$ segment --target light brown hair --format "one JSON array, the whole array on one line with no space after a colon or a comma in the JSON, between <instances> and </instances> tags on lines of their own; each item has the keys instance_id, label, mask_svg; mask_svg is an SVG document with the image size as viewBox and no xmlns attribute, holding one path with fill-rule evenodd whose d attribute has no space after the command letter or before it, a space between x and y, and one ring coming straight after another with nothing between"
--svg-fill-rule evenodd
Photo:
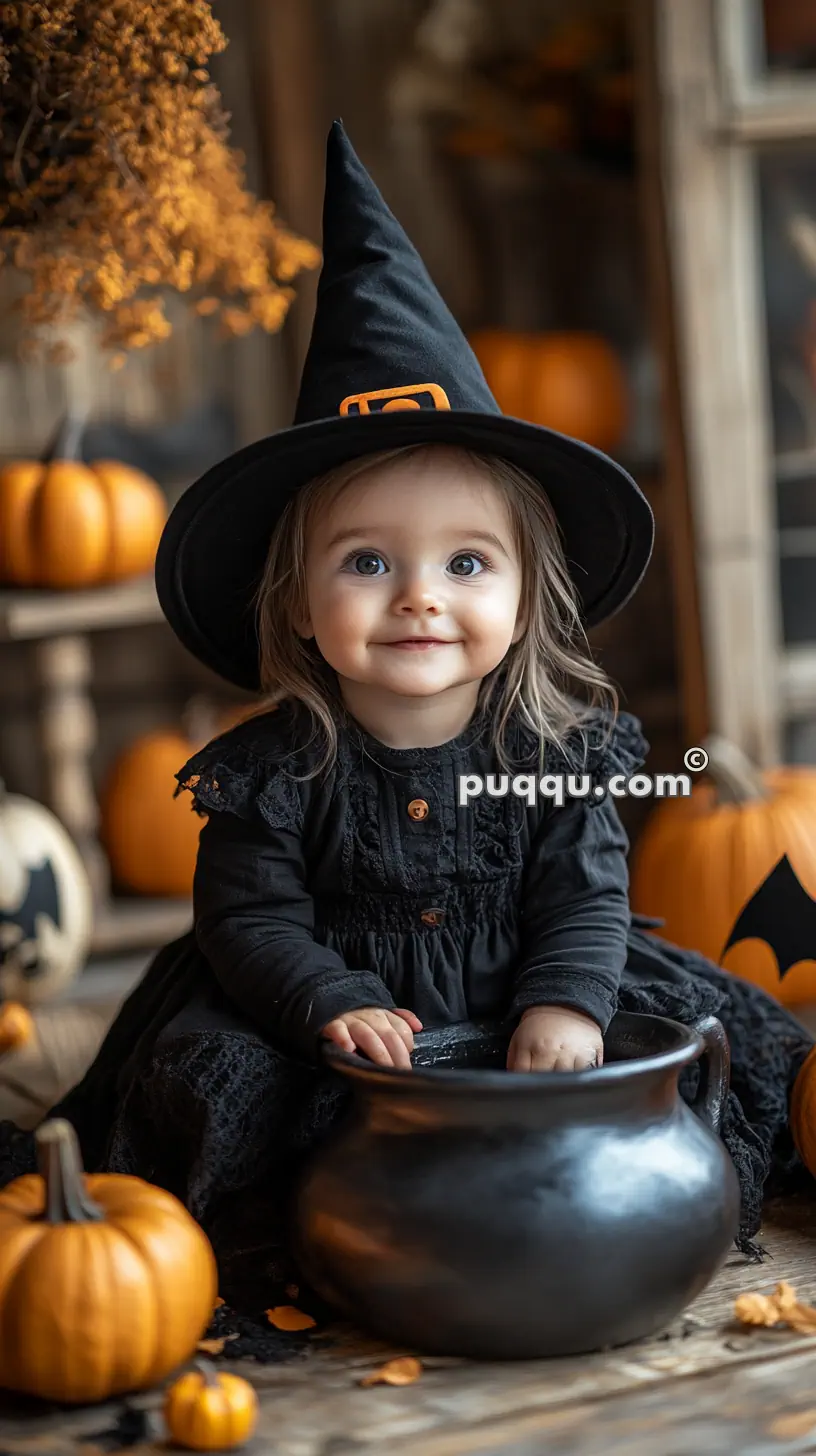
<instances>
[{"instance_id":1,"label":"light brown hair","mask_svg":"<svg viewBox=\"0 0 816 1456\"><path fill-rule=\"evenodd\" d=\"M494 708L494 747L503 770L512 772L505 745L508 723L515 713L538 740L541 764L547 742L561 747L567 735L601 707L611 713L610 732L618 709L618 693L602 668L594 662L583 628L577 594L566 563L555 513L537 481L501 458L459 450L500 491L508 507L521 568L520 610L527 628L496 669L480 685L477 709ZM315 732L324 736L325 752L310 777L332 764L337 751L337 723L345 711L327 667L313 643L299 636L293 624L308 617L305 564L307 539L316 513L330 506L350 483L374 468L433 447L423 444L360 457L303 485L288 501L272 539L256 601L263 711L288 698L298 699L310 712Z\"/></svg>"}]
</instances>

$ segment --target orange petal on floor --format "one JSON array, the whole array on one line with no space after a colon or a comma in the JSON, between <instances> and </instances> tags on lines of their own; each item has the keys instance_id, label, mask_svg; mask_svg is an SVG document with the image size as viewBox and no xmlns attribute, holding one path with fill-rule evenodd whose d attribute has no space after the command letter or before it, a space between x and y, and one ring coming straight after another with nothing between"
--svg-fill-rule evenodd
<instances>
[{"instance_id":1,"label":"orange petal on floor","mask_svg":"<svg viewBox=\"0 0 816 1456\"><path fill-rule=\"evenodd\" d=\"M414 1383L420 1376L423 1368L421 1363L416 1357L400 1357L387 1362L359 1382L362 1387L369 1387L379 1384L386 1384L394 1386L404 1386Z\"/></svg>"},{"instance_id":2,"label":"orange petal on floor","mask_svg":"<svg viewBox=\"0 0 816 1456\"><path fill-rule=\"evenodd\" d=\"M309 1316L293 1306L280 1306L266 1311L267 1318L274 1327L286 1331L297 1331L316 1327L316 1321Z\"/></svg>"}]
</instances>

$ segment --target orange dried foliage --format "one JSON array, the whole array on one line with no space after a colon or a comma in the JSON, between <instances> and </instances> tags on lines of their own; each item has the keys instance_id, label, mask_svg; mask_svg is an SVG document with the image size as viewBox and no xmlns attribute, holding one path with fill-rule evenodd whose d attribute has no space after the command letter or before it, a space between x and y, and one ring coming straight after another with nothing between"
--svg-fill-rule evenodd
<instances>
[{"instance_id":1,"label":"orange dried foliage","mask_svg":"<svg viewBox=\"0 0 816 1456\"><path fill-rule=\"evenodd\" d=\"M164 313L163 290L189 295L191 308L203 316L219 312L223 333L238 336L257 326L271 333L279 330L289 309L294 278L321 261L317 247L282 227L271 204L258 201L244 187L243 155L227 146L228 118L205 66L228 43L206 0L31 0L0 6L0 255L27 274L31 285L19 305L26 326L62 329L86 306L104 320L101 342L120 364L122 351L146 347L168 336L173 328Z\"/></svg>"},{"instance_id":2,"label":"orange dried foliage","mask_svg":"<svg viewBox=\"0 0 816 1456\"><path fill-rule=\"evenodd\" d=\"M415 1382L420 1376L422 1372L422 1364L416 1357L400 1357L387 1362L376 1370L360 1380L359 1384L363 1387L370 1387L380 1384L385 1384L393 1386L406 1386Z\"/></svg>"},{"instance_id":3,"label":"orange dried foliage","mask_svg":"<svg viewBox=\"0 0 816 1456\"><path fill-rule=\"evenodd\" d=\"M286 1331L298 1331L316 1327L316 1321L293 1306L280 1306L266 1311L267 1318L274 1327Z\"/></svg>"},{"instance_id":4,"label":"orange dried foliage","mask_svg":"<svg viewBox=\"0 0 816 1456\"><path fill-rule=\"evenodd\" d=\"M757 1293L748 1293L738 1297L735 1303L735 1315L742 1323L756 1326L773 1327L779 1324L785 1324L797 1333L811 1335L816 1334L816 1308L800 1303L792 1286L785 1282L780 1282L773 1294L768 1296Z\"/></svg>"},{"instance_id":5,"label":"orange dried foliage","mask_svg":"<svg viewBox=\"0 0 816 1456\"><path fill-rule=\"evenodd\" d=\"M223 1352L225 1344L238 1338L238 1334L234 1333L226 1336L200 1340L196 1346L197 1351L208 1354L217 1355Z\"/></svg>"}]
</instances>

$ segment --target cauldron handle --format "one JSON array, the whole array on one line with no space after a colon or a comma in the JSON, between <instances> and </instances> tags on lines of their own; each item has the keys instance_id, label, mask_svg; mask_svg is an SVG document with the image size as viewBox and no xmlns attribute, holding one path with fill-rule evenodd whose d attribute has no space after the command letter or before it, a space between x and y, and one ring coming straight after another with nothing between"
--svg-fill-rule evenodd
<instances>
[{"instance_id":1,"label":"cauldron handle","mask_svg":"<svg viewBox=\"0 0 816 1456\"><path fill-rule=\"evenodd\" d=\"M719 1136L730 1084L730 1048L727 1035L721 1022L713 1016L707 1016L694 1023L692 1030L704 1039L704 1049L700 1056L701 1084L696 1097L691 1105L692 1109L715 1134Z\"/></svg>"}]
</instances>

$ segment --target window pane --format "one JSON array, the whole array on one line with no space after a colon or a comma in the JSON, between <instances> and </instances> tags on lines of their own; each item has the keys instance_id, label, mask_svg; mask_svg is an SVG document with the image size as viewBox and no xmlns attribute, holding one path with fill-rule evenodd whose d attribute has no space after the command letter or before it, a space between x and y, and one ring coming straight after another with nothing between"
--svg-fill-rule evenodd
<instances>
[{"instance_id":1,"label":"window pane","mask_svg":"<svg viewBox=\"0 0 816 1456\"><path fill-rule=\"evenodd\" d=\"M762 264L769 352L769 381L772 395L774 450L780 461L780 485L783 478L801 481L803 473L816 474L816 142L805 145L778 147L757 154L758 190L762 244Z\"/></svg>"},{"instance_id":2,"label":"window pane","mask_svg":"<svg viewBox=\"0 0 816 1456\"><path fill-rule=\"evenodd\" d=\"M811 547L811 554L799 556L782 556L780 562L780 580L783 635L786 645L790 646L816 643L816 551Z\"/></svg>"},{"instance_id":3,"label":"window pane","mask_svg":"<svg viewBox=\"0 0 816 1456\"><path fill-rule=\"evenodd\" d=\"M761 250L768 345L768 375L772 408L772 427L784 642L790 645L816 641L816 143L760 151L756 159L761 227Z\"/></svg>"}]
</instances>

